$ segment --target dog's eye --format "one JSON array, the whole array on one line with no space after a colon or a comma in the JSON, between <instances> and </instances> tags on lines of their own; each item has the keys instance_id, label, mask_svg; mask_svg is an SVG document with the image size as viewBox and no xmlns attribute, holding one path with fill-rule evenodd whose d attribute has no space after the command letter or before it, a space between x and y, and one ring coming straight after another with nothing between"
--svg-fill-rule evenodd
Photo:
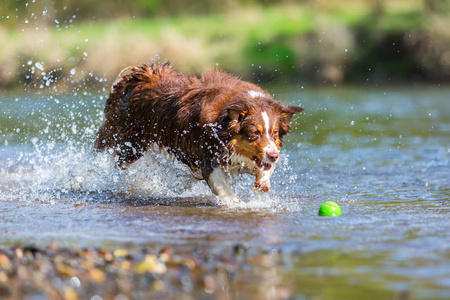
<instances>
[{"instance_id":1,"label":"dog's eye","mask_svg":"<svg viewBox=\"0 0 450 300\"><path fill-rule=\"evenodd\" d=\"M249 139L250 141L254 141L258 139L261 135L260 131L256 130L257 131L254 131L250 134Z\"/></svg>"},{"instance_id":2,"label":"dog's eye","mask_svg":"<svg viewBox=\"0 0 450 300\"><path fill-rule=\"evenodd\" d=\"M276 138L278 137L279 133L277 130L274 130L272 134L273 137Z\"/></svg>"}]
</instances>

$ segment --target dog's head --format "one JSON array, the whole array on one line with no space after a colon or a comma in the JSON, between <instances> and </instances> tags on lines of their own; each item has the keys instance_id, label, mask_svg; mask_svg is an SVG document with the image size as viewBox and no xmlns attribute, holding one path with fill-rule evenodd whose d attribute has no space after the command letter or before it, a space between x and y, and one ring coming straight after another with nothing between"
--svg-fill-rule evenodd
<instances>
[{"instance_id":1,"label":"dog's head","mask_svg":"<svg viewBox=\"0 0 450 300\"><path fill-rule=\"evenodd\" d=\"M255 163L258 168L262 168L266 171L271 169L273 164L277 162L279 155L279 150L282 146L283 142L283 137L290 131L290 120L294 114L303 111L302 107L288 106L284 106L265 93L251 90L236 96L226 109L228 123L228 127L232 136L229 143L232 153L247 158Z\"/></svg>"}]
</instances>

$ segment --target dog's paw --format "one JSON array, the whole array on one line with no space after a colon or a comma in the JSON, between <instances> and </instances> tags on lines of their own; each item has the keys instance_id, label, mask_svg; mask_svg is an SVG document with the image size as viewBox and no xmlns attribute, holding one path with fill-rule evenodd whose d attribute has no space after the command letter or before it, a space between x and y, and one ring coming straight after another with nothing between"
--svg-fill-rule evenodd
<instances>
[{"instance_id":1,"label":"dog's paw","mask_svg":"<svg viewBox=\"0 0 450 300\"><path fill-rule=\"evenodd\" d=\"M256 181L255 184L254 188L252 190L253 192L259 190L264 192L268 192L270 189L270 182L268 181L259 180L261 181Z\"/></svg>"}]
</instances>

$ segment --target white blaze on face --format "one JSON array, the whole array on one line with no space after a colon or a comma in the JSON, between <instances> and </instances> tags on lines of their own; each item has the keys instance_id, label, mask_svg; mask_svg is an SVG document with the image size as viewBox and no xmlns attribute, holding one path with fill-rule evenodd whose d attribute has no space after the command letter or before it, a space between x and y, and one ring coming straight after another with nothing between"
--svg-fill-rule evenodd
<instances>
[{"instance_id":1,"label":"white blaze on face","mask_svg":"<svg viewBox=\"0 0 450 300\"><path fill-rule=\"evenodd\" d=\"M262 117L264 121L264 131L262 134L263 136L264 134L269 142L267 146L263 149L265 154L266 157L267 155L267 154L273 152L277 152L278 154L278 150L272 138L271 137L269 132L270 128L270 122L268 114L264 111L262 113ZM265 160L267 158L265 157L264 157Z\"/></svg>"}]
</instances>

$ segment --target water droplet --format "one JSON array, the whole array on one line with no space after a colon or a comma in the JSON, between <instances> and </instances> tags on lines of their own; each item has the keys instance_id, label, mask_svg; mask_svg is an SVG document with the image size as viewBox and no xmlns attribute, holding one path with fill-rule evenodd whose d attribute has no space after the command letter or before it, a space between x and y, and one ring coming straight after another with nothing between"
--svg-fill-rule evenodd
<instances>
[{"instance_id":1,"label":"water droplet","mask_svg":"<svg viewBox=\"0 0 450 300\"><path fill-rule=\"evenodd\" d=\"M36 68L42 71L44 70L44 68L42 64L43 63L37 62L35 64Z\"/></svg>"},{"instance_id":2,"label":"water droplet","mask_svg":"<svg viewBox=\"0 0 450 300\"><path fill-rule=\"evenodd\" d=\"M71 76L72 75L75 75L76 73L76 68L72 68L70 71Z\"/></svg>"}]
</instances>

